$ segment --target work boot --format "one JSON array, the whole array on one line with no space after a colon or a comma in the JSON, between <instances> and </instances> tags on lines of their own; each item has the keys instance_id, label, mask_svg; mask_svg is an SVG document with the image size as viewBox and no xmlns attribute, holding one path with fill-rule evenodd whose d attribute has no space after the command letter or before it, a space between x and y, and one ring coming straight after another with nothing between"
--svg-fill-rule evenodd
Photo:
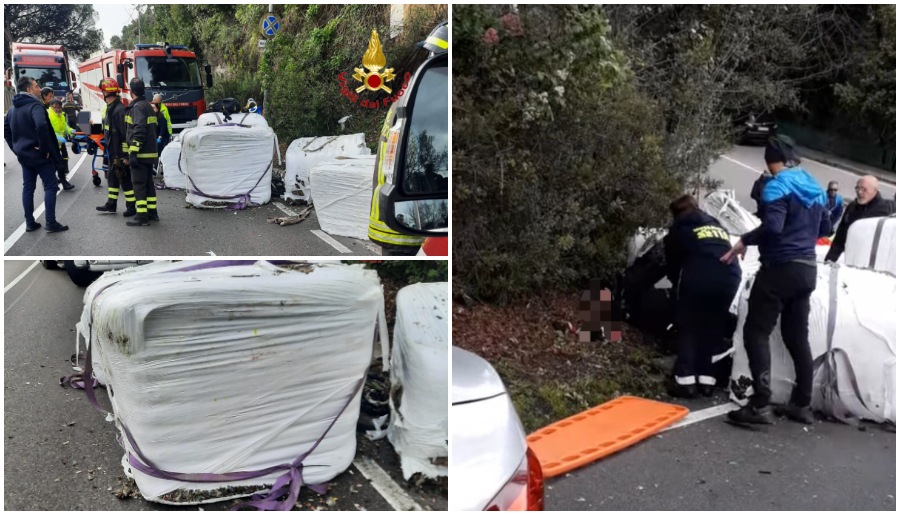
<instances>
[{"instance_id":1,"label":"work boot","mask_svg":"<svg viewBox=\"0 0 900 515\"><path fill-rule=\"evenodd\" d=\"M70 227L63 225L56 221L48 223L44 230L49 233L67 231Z\"/></svg>"},{"instance_id":2,"label":"work boot","mask_svg":"<svg viewBox=\"0 0 900 515\"><path fill-rule=\"evenodd\" d=\"M63 190L68 191L75 189L75 186L69 182L65 179L62 179L60 182L63 188Z\"/></svg>"},{"instance_id":3,"label":"work boot","mask_svg":"<svg viewBox=\"0 0 900 515\"><path fill-rule=\"evenodd\" d=\"M815 419L812 410L810 406L797 406L789 403L788 405L779 407L775 409L775 414L779 416L785 416L789 419L796 422L807 425L811 425L815 423Z\"/></svg>"},{"instance_id":4,"label":"work boot","mask_svg":"<svg viewBox=\"0 0 900 515\"><path fill-rule=\"evenodd\" d=\"M149 221L156 222L160 221L158 214L156 209L148 209L148 217Z\"/></svg>"},{"instance_id":5,"label":"work boot","mask_svg":"<svg viewBox=\"0 0 900 515\"><path fill-rule=\"evenodd\" d=\"M715 392L715 387L712 385L700 384L698 388L700 395L707 397L712 397Z\"/></svg>"},{"instance_id":6,"label":"work boot","mask_svg":"<svg viewBox=\"0 0 900 515\"><path fill-rule=\"evenodd\" d=\"M149 226L150 224L147 213L138 213L133 219L126 222L126 225L131 226Z\"/></svg>"},{"instance_id":7,"label":"work boot","mask_svg":"<svg viewBox=\"0 0 900 515\"><path fill-rule=\"evenodd\" d=\"M108 199L106 203L102 206L96 207L96 210L99 211L109 213L115 213L117 210L117 200Z\"/></svg>"},{"instance_id":8,"label":"work boot","mask_svg":"<svg viewBox=\"0 0 900 515\"><path fill-rule=\"evenodd\" d=\"M681 385L672 381L667 389L670 396L677 398L688 399L692 399L697 397L697 388L696 384L686 385Z\"/></svg>"},{"instance_id":9,"label":"work boot","mask_svg":"<svg viewBox=\"0 0 900 515\"><path fill-rule=\"evenodd\" d=\"M133 202L126 202L126 210L123 214L124 217L131 217L136 215L135 203Z\"/></svg>"},{"instance_id":10,"label":"work boot","mask_svg":"<svg viewBox=\"0 0 900 515\"><path fill-rule=\"evenodd\" d=\"M35 221L33 222L27 222L26 220L26 232L32 232L37 230L43 226L39 223Z\"/></svg>"},{"instance_id":11,"label":"work boot","mask_svg":"<svg viewBox=\"0 0 900 515\"><path fill-rule=\"evenodd\" d=\"M736 410L732 411L727 414L728 419L734 422L745 424L774 424L774 416L771 407L767 406L758 408L748 405Z\"/></svg>"}]
</instances>

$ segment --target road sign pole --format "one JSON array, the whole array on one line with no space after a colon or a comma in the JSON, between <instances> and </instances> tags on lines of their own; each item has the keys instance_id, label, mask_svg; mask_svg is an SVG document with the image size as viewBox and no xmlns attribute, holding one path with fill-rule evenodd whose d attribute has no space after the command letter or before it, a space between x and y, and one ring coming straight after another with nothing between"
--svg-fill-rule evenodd
<instances>
[{"instance_id":1,"label":"road sign pole","mask_svg":"<svg viewBox=\"0 0 900 515\"><path fill-rule=\"evenodd\" d=\"M265 117L267 101L267 84L264 89L263 102L262 101L261 114L264 118ZM268 14L272 14L274 11L274 4L269 4ZM266 45L263 50L264 58L268 50L268 45Z\"/></svg>"}]
</instances>

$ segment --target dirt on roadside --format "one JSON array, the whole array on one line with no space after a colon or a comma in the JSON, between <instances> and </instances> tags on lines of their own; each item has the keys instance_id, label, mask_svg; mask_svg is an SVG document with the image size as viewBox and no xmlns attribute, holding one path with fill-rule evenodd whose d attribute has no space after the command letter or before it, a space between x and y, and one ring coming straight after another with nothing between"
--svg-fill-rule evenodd
<instances>
[{"instance_id":1,"label":"dirt on roadside","mask_svg":"<svg viewBox=\"0 0 900 515\"><path fill-rule=\"evenodd\" d=\"M506 384L525 428L529 432L622 395L631 395L660 400L665 394L664 382L668 372L659 364L665 357L658 342L623 323L623 339L618 343L578 342L578 312L580 292L557 292L536 295L510 306L496 306L485 304L469 306L454 302L452 323L454 344L484 357L495 367Z\"/></svg>"}]
</instances>

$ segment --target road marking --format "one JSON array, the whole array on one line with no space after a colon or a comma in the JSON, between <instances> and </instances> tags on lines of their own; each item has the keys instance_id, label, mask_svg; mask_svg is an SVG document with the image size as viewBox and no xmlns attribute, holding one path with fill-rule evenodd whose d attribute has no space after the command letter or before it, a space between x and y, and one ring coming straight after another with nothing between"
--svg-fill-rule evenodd
<instances>
[{"instance_id":1,"label":"road marking","mask_svg":"<svg viewBox=\"0 0 900 515\"><path fill-rule=\"evenodd\" d=\"M34 263L18 276L8 285L5 288L4 293L8 292L11 289L16 285L32 270L39 264L39 261L35 261Z\"/></svg>"},{"instance_id":2,"label":"road marking","mask_svg":"<svg viewBox=\"0 0 900 515\"><path fill-rule=\"evenodd\" d=\"M410 497L378 464L371 459L366 457L360 457L353 461L353 464L391 506L393 508L398 511L423 511L423 508Z\"/></svg>"},{"instance_id":3,"label":"road marking","mask_svg":"<svg viewBox=\"0 0 900 515\"><path fill-rule=\"evenodd\" d=\"M724 159L740 166L754 172L759 175L762 175L763 172L744 163L724 155L719 156Z\"/></svg>"},{"instance_id":4,"label":"road marking","mask_svg":"<svg viewBox=\"0 0 900 515\"><path fill-rule=\"evenodd\" d=\"M736 404L730 402L725 404L715 406L697 411L690 412L685 418L659 432L663 432L700 422L723 415L732 410L739 408Z\"/></svg>"},{"instance_id":5,"label":"road marking","mask_svg":"<svg viewBox=\"0 0 900 515\"><path fill-rule=\"evenodd\" d=\"M292 210L288 208L282 204L278 202L273 202L274 205L288 216L298 216L298 214Z\"/></svg>"},{"instance_id":6,"label":"road marking","mask_svg":"<svg viewBox=\"0 0 900 515\"><path fill-rule=\"evenodd\" d=\"M5 255L25 233L26 225L24 221L13 233L9 238L5 240L4 251ZM85 151L73 170L69 174L72 178L81 166L88 154ZM45 204L42 202L39 207L35 210L34 215L35 219L39 218L45 211ZM66 190L57 191L57 196L63 192Z\"/></svg>"},{"instance_id":7,"label":"road marking","mask_svg":"<svg viewBox=\"0 0 900 515\"><path fill-rule=\"evenodd\" d=\"M322 231L320 230L311 230L311 232L340 252L343 253L351 253L350 249L344 246L336 240Z\"/></svg>"}]
</instances>

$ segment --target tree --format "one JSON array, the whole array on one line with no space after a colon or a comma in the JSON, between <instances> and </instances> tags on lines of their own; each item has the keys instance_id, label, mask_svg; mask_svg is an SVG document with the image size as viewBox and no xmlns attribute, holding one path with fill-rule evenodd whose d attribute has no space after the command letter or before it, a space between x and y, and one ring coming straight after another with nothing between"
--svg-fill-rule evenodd
<instances>
[{"instance_id":1,"label":"tree","mask_svg":"<svg viewBox=\"0 0 900 515\"><path fill-rule=\"evenodd\" d=\"M86 58L93 52L101 49L103 37L102 30L95 28L96 12L91 4L65 4L38 3L34 4L4 4L5 29L4 50L5 60L10 61L10 43L15 42L28 42L42 44L64 44L71 57L78 60Z\"/></svg>"}]
</instances>

